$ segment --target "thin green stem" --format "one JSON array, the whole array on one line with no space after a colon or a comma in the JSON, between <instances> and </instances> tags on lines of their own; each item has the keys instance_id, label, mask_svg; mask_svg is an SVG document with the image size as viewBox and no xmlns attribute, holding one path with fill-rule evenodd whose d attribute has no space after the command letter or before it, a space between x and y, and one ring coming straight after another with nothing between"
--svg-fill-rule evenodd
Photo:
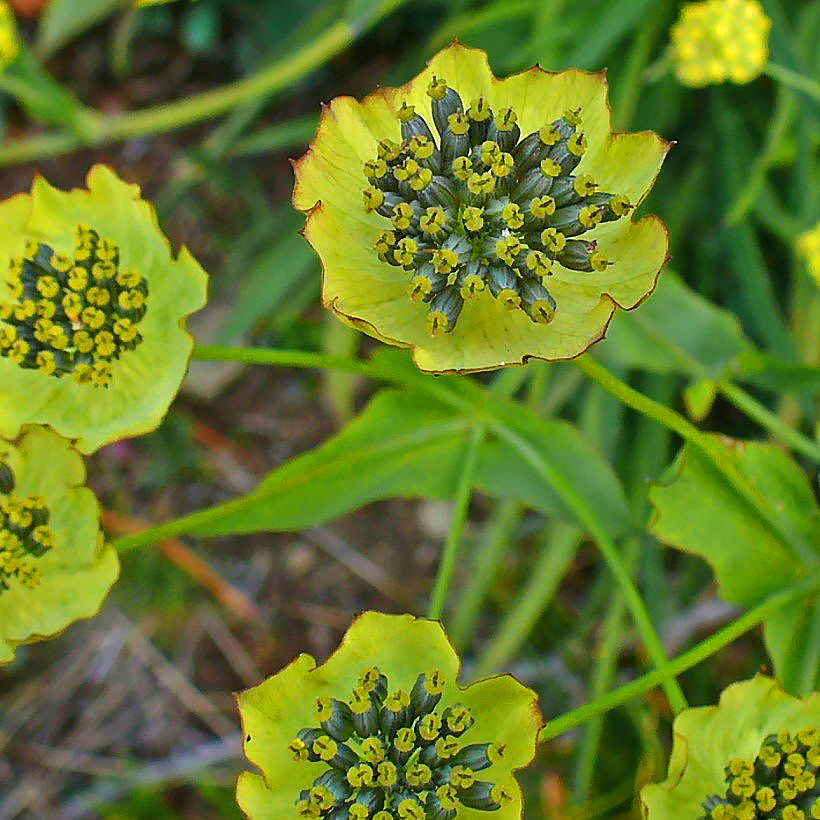
<instances>
[{"instance_id":1,"label":"thin green stem","mask_svg":"<svg viewBox=\"0 0 820 820\"><path fill-rule=\"evenodd\" d=\"M486 434L484 426L477 426L473 431L468 443L457 488L453 518L448 536L442 554L428 610L428 617L437 619L441 617L449 588L452 581L459 549L466 520L473 487L478 456Z\"/></svg>"},{"instance_id":2,"label":"thin green stem","mask_svg":"<svg viewBox=\"0 0 820 820\"><path fill-rule=\"evenodd\" d=\"M657 421L679 435L703 453L722 477L762 520L773 534L790 546L808 568L817 563L816 553L804 535L775 513L728 457L724 447L717 438L701 431L679 413L642 394L619 379L588 354L575 360L583 372L622 401L626 405Z\"/></svg>"},{"instance_id":3,"label":"thin green stem","mask_svg":"<svg viewBox=\"0 0 820 820\"><path fill-rule=\"evenodd\" d=\"M94 131L80 136L61 134L42 136L0 144L0 165L46 158L63 154L83 145L96 145L169 131L215 117L245 101L269 95L289 87L338 54L355 40L358 35L400 6L406 0L383 0L373 6L363 20L338 20L312 39L308 45L246 77L221 87L146 109L108 116L100 116L95 122Z\"/></svg>"},{"instance_id":4,"label":"thin green stem","mask_svg":"<svg viewBox=\"0 0 820 820\"><path fill-rule=\"evenodd\" d=\"M196 531L198 527L205 526L226 516L238 513L257 501L252 493L241 498L194 512L136 534L118 538L112 542L112 546L119 552L123 553Z\"/></svg>"},{"instance_id":5,"label":"thin green stem","mask_svg":"<svg viewBox=\"0 0 820 820\"><path fill-rule=\"evenodd\" d=\"M787 424L776 414L772 412L735 384L727 382L718 384L718 390L739 409L765 429L800 453L820 464L820 444L812 441Z\"/></svg>"},{"instance_id":6,"label":"thin green stem","mask_svg":"<svg viewBox=\"0 0 820 820\"><path fill-rule=\"evenodd\" d=\"M601 631L601 640L595 651L595 665L589 686L593 700L603 696L611 686L611 681L615 673L619 656L622 649L625 625L625 604L623 596L616 591L607 610ZM575 803L587 802L592 787L596 761L605 720L601 717L589 720L577 753L572 788ZM636 557L640 548L640 540L636 538L628 541L626 547L626 559L630 567L634 566Z\"/></svg>"},{"instance_id":7,"label":"thin green stem","mask_svg":"<svg viewBox=\"0 0 820 820\"><path fill-rule=\"evenodd\" d=\"M504 619L491 639L483 646L476 663L475 678L480 679L495 673L514 657L544 611L550 604L556 591L577 553L582 539L582 534L576 524L558 521L543 533L539 547L540 553L535 564L529 573L529 580L508 608Z\"/></svg>"},{"instance_id":8,"label":"thin green stem","mask_svg":"<svg viewBox=\"0 0 820 820\"><path fill-rule=\"evenodd\" d=\"M820 102L820 84L812 78L781 65L769 62L763 72L773 79L793 89L801 92L809 96L817 102Z\"/></svg>"},{"instance_id":9,"label":"thin green stem","mask_svg":"<svg viewBox=\"0 0 820 820\"><path fill-rule=\"evenodd\" d=\"M724 380L718 386L718 390L733 404L771 434L802 454L820 463L820 445L812 441L787 424L778 416L770 411L742 388L734 383ZM702 379L710 378L709 370L700 362L679 345L663 335L661 331L649 322L637 315L631 319L660 346L665 348L679 360L682 368L695 378Z\"/></svg>"},{"instance_id":10,"label":"thin green stem","mask_svg":"<svg viewBox=\"0 0 820 820\"><path fill-rule=\"evenodd\" d=\"M520 503L514 501L501 501L497 506L476 548L467 577L466 583L460 595L451 617L447 623L449 636L457 650L461 651L468 647L475 634L475 626L479 618L482 606L490 592L504 557L514 545L515 530L521 515Z\"/></svg>"},{"instance_id":11,"label":"thin green stem","mask_svg":"<svg viewBox=\"0 0 820 820\"><path fill-rule=\"evenodd\" d=\"M558 470L548 463L538 451L517 433L495 418L489 417L484 421L498 436L504 439L553 487L595 541L623 591L629 609L654 664L658 667L665 665L668 660L661 642L640 596L631 579L617 547L591 507ZM228 360L259 364L305 367L335 367L423 390L439 400L465 412L473 412L477 409L470 400L452 392L444 385L415 373L410 375L360 360L326 354L234 348L199 347L194 350L195 357L216 360ZM675 711L685 708L686 702L679 685L674 680L663 683Z\"/></svg>"},{"instance_id":12,"label":"thin green stem","mask_svg":"<svg viewBox=\"0 0 820 820\"><path fill-rule=\"evenodd\" d=\"M543 458L537 450L516 432L501 424L491 422L491 429L515 449L523 459L553 487L586 530L592 536L621 589L631 616L642 638L653 664L660 669L668 664L668 658L642 598L632 580L624 559L615 543L583 496L575 490L557 470ZM686 699L677 681L673 677L664 679L663 684L674 711L678 712L687 707Z\"/></svg>"},{"instance_id":13,"label":"thin green stem","mask_svg":"<svg viewBox=\"0 0 820 820\"><path fill-rule=\"evenodd\" d=\"M793 601L806 597L820 588L820 577L812 577L793 585L769 598L694 647L671 661L663 668L658 668L603 696L548 722L539 735L539 742L546 742L586 722L596 716L609 711L645 693L663 682L692 668L713 655Z\"/></svg>"},{"instance_id":14,"label":"thin green stem","mask_svg":"<svg viewBox=\"0 0 820 820\"><path fill-rule=\"evenodd\" d=\"M385 371L362 359L340 355L292 350L281 350L200 345L194 348L192 356L195 359L209 361L230 361L256 365L303 368L326 368L356 373L378 379L383 379L387 376Z\"/></svg>"}]
</instances>

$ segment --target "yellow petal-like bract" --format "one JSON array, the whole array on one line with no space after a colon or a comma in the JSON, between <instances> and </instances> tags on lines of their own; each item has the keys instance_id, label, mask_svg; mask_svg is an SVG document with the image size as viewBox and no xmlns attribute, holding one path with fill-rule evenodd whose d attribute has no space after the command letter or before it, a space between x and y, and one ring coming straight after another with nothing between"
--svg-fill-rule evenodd
<instances>
[{"instance_id":1,"label":"yellow petal-like bract","mask_svg":"<svg viewBox=\"0 0 820 820\"><path fill-rule=\"evenodd\" d=\"M0 204L0 436L14 438L24 423L48 424L60 434L76 440L81 452L91 452L113 440L149 431L159 424L182 381L194 341L183 327L187 316L205 304L206 274L184 247L176 259L158 224L153 207L141 198L139 187L125 183L105 166L95 166L88 175L88 190L59 191L38 176L30 195L19 195Z\"/></svg>"},{"instance_id":2,"label":"yellow petal-like bract","mask_svg":"<svg viewBox=\"0 0 820 820\"><path fill-rule=\"evenodd\" d=\"M719 705L687 709L680 713L674 722L674 740L667 778L664 782L647 786L641 792L642 809L646 820L740 820L744 818L777 817L805 820L818 816L820 794L814 773L820 763L820 693L801 698L785 693L774 679L759 675L752 679L731 685L721 695Z\"/></svg>"},{"instance_id":3,"label":"yellow petal-like bract","mask_svg":"<svg viewBox=\"0 0 820 820\"><path fill-rule=\"evenodd\" d=\"M516 820L522 816L522 795L514 773L532 761L542 720L535 693L507 675L458 686L459 661L439 622L409 616L366 612L351 624L339 649L320 667L311 656L303 654L276 675L238 696L247 755L262 773L243 772L236 787L239 805L252 820L279 820L286 817L343 817L385 820L396 818L458 817L467 820Z\"/></svg>"},{"instance_id":4,"label":"yellow petal-like bract","mask_svg":"<svg viewBox=\"0 0 820 820\"><path fill-rule=\"evenodd\" d=\"M348 97L335 98L325 109L318 132L307 154L296 165L295 206L307 214L305 235L323 261L323 303L345 321L387 343L412 348L418 367L432 372L484 370L525 361L529 357L564 360L578 355L602 337L617 307L631 310L651 292L668 253L665 227L655 216L633 221L633 209L647 195L669 147L655 133L612 134L605 75L581 71L547 72L537 67L505 79L494 78L484 53L455 43L435 56L420 75L400 89L381 89L360 102Z\"/></svg>"},{"instance_id":5,"label":"yellow petal-like bract","mask_svg":"<svg viewBox=\"0 0 820 820\"><path fill-rule=\"evenodd\" d=\"M54 635L76 620L96 614L118 574L119 564L115 550L104 542L99 525L99 505L93 493L85 485L85 469L82 459L67 441L46 428L33 426L26 428L16 445L0 439L0 663L12 661L16 646Z\"/></svg>"}]
</instances>

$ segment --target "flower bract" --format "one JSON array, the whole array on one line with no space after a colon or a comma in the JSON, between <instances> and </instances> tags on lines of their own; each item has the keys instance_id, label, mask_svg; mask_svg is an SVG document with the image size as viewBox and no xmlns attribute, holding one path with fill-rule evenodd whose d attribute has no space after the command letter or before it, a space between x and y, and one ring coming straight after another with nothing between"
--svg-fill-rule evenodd
<instances>
[{"instance_id":1,"label":"flower bract","mask_svg":"<svg viewBox=\"0 0 820 820\"><path fill-rule=\"evenodd\" d=\"M645 787L641 794L644 816L651 820L753 820L757 818L778 818L782 820L815 820L820 817L820 785L816 779L820 761L820 693L801 698L786 694L774 679L759 675L751 680L731 685L722 693L719 706L687 709L675 719L674 740L667 780Z\"/></svg>"},{"instance_id":2,"label":"flower bract","mask_svg":"<svg viewBox=\"0 0 820 820\"><path fill-rule=\"evenodd\" d=\"M814 228L801 235L798 239L796 244L796 248L800 256L804 258L809 271L816 283L820 286L820 220Z\"/></svg>"},{"instance_id":3,"label":"flower bract","mask_svg":"<svg viewBox=\"0 0 820 820\"><path fill-rule=\"evenodd\" d=\"M20 42L14 13L10 5L4 0L0 0L0 74L16 58L20 50Z\"/></svg>"},{"instance_id":4,"label":"flower bract","mask_svg":"<svg viewBox=\"0 0 820 820\"><path fill-rule=\"evenodd\" d=\"M184 247L175 260L150 205L141 198L139 188L121 181L109 168L96 165L88 175L88 190L58 191L38 176L30 195L19 195L0 205L0 435L13 438L24 423L48 424L64 436L77 440L78 449L89 453L107 442L154 429L164 415L184 376L193 342L183 325L186 317L205 303L206 275Z\"/></svg>"},{"instance_id":5,"label":"flower bract","mask_svg":"<svg viewBox=\"0 0 820 820\"><path fill-rule=\"evenodd\" d=\"M393 616L368 611L351 625L340 648L320 667L310 655L301 655L273 678L239 695L247 757L260 768L262 774L243 773L236 789L240 807L254 820L290 817L424 820L454 818L520 818L522 810L521 791L512 773L531 762L542 721L535 694L509 676L487 679L463 688L456 683L460 664L439 623L407 615Z\"/></svg>"},{"instance_id":6,"label":"flower bract","mask_svg":"<svg viewBox=\"0 0 820 820\"><path fill-rule=\"evenodd\" d=\"M99 525L99 508L94 494L84 486L85 470L82 459L66 440L46 428L33 426L26 428L17 445L0 440L0 663L13 660L15 646L56 634L75 620L95 614L118 575L119 565L116 551L104 544Z\"/></svg>"},{"instance_id":7,"label":"flower bract","mask_svg":"<svg viewBox=\"0 0 820 820\"><path fill-rule=\"evenodd\" d=\"M616 307L633 308L651 292L668 250L664 225L652 216L636 222L631 216L656 176L669 146L654 133L611 134L605 75L575 71L552 73L537 68L500 80L493 76L484 53L455 43L435 56L420 75L403 88L380 90L360 102L348 97L335 98L325 109L315 141L296 165L295 206L308 214L304 233L323 261L323 300L343 320L386 342L412 348L418 366L429 371L489 369L535 357L557 359L574 357L602 337Z\"/></svg>"},{"instance_id":8,"label":"flower bract","mask_svg":"<svg viewBox=\"0 0 820 820\"><path fill-rule=\"evenodd\" d=\"M771 23L758 0L705 0L683 6L680 17L671 29L672 56L676 75L682 84L696 87L728 81L739 84L751 81L761 73L768 59L768 40Z\"/></svg>"}]
</instances>

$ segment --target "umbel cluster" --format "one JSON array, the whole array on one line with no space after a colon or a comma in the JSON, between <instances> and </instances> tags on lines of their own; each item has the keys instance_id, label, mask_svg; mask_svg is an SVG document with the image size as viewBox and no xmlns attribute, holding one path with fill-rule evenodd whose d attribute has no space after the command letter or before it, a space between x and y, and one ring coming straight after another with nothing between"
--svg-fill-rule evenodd
<instances>
[{"instance_id":1,"label":"umbel cluster","mask_svg":"<svg viewBox=\"0 0 820 820\"><path fill-rule=\"evenodd\" d=\"M755 759L737 759L730 761L725 770L726 790L724 794L710 796L703 804L704 813L700 820L756 820L760 818L777 818L781 820L820 820L820 784L817 779L820 768L820 733L814 726L794 733L784 731L766 736Z\"/></svg>"},{"instance_id":2,"label":"umbel cluster","mask_svg":"<svg viewBox=\"0 0 820 820\"><path fill-rule=\"evenodd\" d=\"M9 588L8 579L15 578L23 585L30 588L38 585L41 575L32 560L40 557L52 548L54 541L53 535L49 527L50 512L43 499L36 496L23 498L13 495L16 482L14 472L0 453L0 594Z\"/></svg>"},{"instance_id":3,"label":"umbel cluster","mask_svg":"<svg viewBox=\"0 0 820 820\"><path fill-rule=\"evenodd\" d=\"M383 139L378 145L376 158L365 163L365 174L371 185L363 191L365 209L389 219L392 225L378 236L374 244L380 260L407 270L411 297L428 304L428 330L435 335L453 330L466 300L477 298L485 290L508 308L523 310L533 322L550 323L557 307L546 283L556 262L572 271L601 272L610 264L595 242L582 237L599 224L623 218L632 207L626 197L603 192L590 175L574 173L587 147L579 111L570 111L522 139L515 110L505 107L494 113L483 96L473 101L466 109L459 94L436 76L427 87L437 139L423 116L405 102L398 111L402 137L401 143Z\"/></svg>"},{"instance_id":4,"label":"umbel cluster","mask_svg":"<svg viewBox=\"0 0 820 820\"><path fill-rule=\"evenodd\" d=\"M512 799L506 788L476 776L504 757L504 746L487 743L462 744L461 738L475 723L470 711L464 705L455 705L436 711L446 682L439 670L419 675L410 692L399 690L389 692L387 677L374 666L364 671L348 702L329 698L317 699L317 727L301 729L289 747L296 760L327 764L324 772L317 777L311 788L302 791L296 804L298 817L334 820L394 820L448 820L457 817L460 806L493 812Z\"/></svg>"},{"instance_id":5,"label":"umbel cluster","mask_svg":"<svg viewBox=\"0 0 820 820\"><path fill-rule=\"evenodd\" d=\"M100 237L94 230L81 226L76 229L76 243L73 256L61 253L42 243L28 241L23 257L12 257L7 275L7 290L13 301L0 303L0 354L9 358L25 369L35 369L58 378L69 374L76 383L107 387L111 382L115 361L126 351L135 349L143 341L138 326L145 315L148 284L139 272L121 269L118 246L113 242Z\"/></svg>"}]
</instances>

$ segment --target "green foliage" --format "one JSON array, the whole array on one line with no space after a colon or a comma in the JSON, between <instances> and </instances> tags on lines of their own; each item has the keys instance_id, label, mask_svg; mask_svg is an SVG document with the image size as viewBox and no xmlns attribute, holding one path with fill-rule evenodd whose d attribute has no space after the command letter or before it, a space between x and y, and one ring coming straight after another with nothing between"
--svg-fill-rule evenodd
<instances>
[{"instance_id":1,"label":"green foliage","mask_svg":"<svg viewBox=\"0 0 820 820\"><path fill-rule=\"evenodd\" d=\"M677 781L682 762L708 756L710 780L685 795L690 814L705 794L721 794L727 759L757 752L736 745L746 718L756 733L772 700L790 715L791 699L757 680L726 689L719 710L683 710L687 703L715 703L723 686L768 665L788 692L801 695L820 688L820 519L816 493L820 446L820 293L794 243L819 220L820 0L762 0L772 23L768 75L746 84L684 89L671 74L669 31L684 4L667 0L196 0L139 9L131 0L53 0L38 21L21 25L23 50L0 75L0 166L35 163L7 176L10 196L36 166L76 183L92 156L145 185L175 240L189 242L212 272L209 312L193 330L202 347L194 349L197 368L228 362L225 374L202 388L197 373L187 402L112 468L104 452L88 471L118 515L166 522L114 542L125 554L118 601L137 617L178 626L206 595L193 573L150 548L167 537L220 538L218 566L251 597L276 625L275 657L239 630L239 639L264 671L286 663L302 648L291 614L362 606L368 592L352 584L350 598L314 585L310 574L269 606L270 579L236 535L302 531L349 516L367 532L385 499L453 501L436 567L414 609L442 617L464 659L464 680L511 669L533 683L548 719L538 760L520 778L529 817L634 817L636 785L663 778L671 713L681 713L667 787ZM491 376L424 376L404 352L378 350L358 359L359 336L329 332L320 312L320 261L298 232L304 222L289 204L292 179L286 161L314 138L321 101L406 84L452 39L485 51L497 77L539 64L549 70L607 68L613 124L618 132L654 130L675 144L641 213L658 213L669 228L671 264L643 305L617 316L590 355L574 362L532 363ZM177 817L184 793L204 816L240 816L223 776L211 782L198 771L178 776L185 789L121 784L123 800L94 810L106 817ZM292 370L274 377L239 373L243 366L317 368L319 378ZM319 417L336 419L339 427L316 444L309 426ZM167 380L169 338L162 337L150 361ZM721 735L688 754L682 739L700 736L701 725ZM42 393L26 389L0 413L29 408ZM363 264L333 235L333 250L358 273ZM327 647L327 625L310 624L303 634ZM393 663L404 676L420 655L407 651ZM755 713L738 693L765 688ZM305 420L269 418L292 403ZM97 212L116 220L112 197L100 197ZM15 243L21 231L7 220L0 243ZM219 663L210 662L197 684L211 687ZM289 440L295 428L313 443L306 451ZM158 393L153 374L139 387L140 397ZM18 680L35 654L18 652ZM231 499L198 510L204 496ZM383 556L358 543L381 570ZM45 161L78 150L58 167ZM374 636L365 652L383 650Z\"/></svg>"},{"instance_id":2,"label":"green foliage","mask_svg":"<svg viewBox=\"0 0 820 820\"><path fill-rule=\"evenodd\" d=\"M673 468L674 480L654 487L649 494L657 513L651 529L663 541L701 556L712 565L724 599L743 606L752 606L802 578L815 576L820 568L820 512L804 473L785 455L773 446L752 442L721 442L722 458L749 481L768 517L729 487L707 458L695 448L687 448ZM820 686L820 661L816 639L818 610L814 594L777 613L764 623L766 643L777 673L787 689L801 694ZM782 530L795 533L795 543L785 539ZM776 529L771 525L772 519L781 525Z\"/></svg>"},{"instance_id":3,"label":"green foliage","mask_svg":"<svg viewBox=\"0 0 820 820\"><path fill-rule=\"evenodd\" d=\"M253 494L240 502L235 513L227 506L224 514L195 529L199 535L213 535L241 532L297 530L325 523L376 499L395 497L453 498L469 432L480 419L467 417L414 391L385 390L375 397L363 414L346 426L344 431L314 451L292 460L267 476ZM511 418L511 427L525 434L527 442L555 467L596 509L613 535L622 534L629 526L625 500L615 475L574 428L563 422L542 420L511 403L499 401L489 407ZM481 448L474 485L491 496L506 500L519 500L548 515L566 519L572 515L553 488L504 440L492 439Z\"/></svg>"}]
</instances>

